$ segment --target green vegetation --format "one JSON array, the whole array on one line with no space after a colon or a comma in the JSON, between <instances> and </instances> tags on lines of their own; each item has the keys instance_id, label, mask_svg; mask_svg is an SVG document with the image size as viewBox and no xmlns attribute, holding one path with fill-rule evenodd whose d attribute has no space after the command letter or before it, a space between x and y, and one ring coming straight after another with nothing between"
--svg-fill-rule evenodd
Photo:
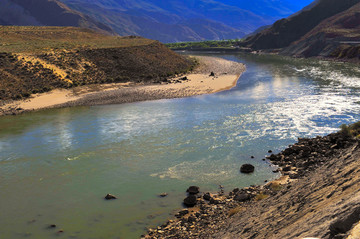
<instances>
[{"instance_id":1,"label":"green vegetation","mask_svg":"<svg viewBox=\"0 0 360 239\"><path fill-rule=\"evenodd\" d=\"M255 200L258 201L265 199L269 197L269 195L265 194L262 192L261 192L255 196Z\"/></svg>"},{"instance_id":2,"label":"green vegetation","mask_svg":"<svg viewBox=\"0 0 360 239\"><path fill-rule=\"evenodd\" d=\"M238 206L238 207L230 209L228 213L228 216L231 217L236 214L244 210L245 210L245 208L241 206Z\"/></svg>"},{"instance_id":3,"label":"green vegetation","mask_svg":"<svg viewBox=\"0 0 360 239\"><path fill-rule=\"evenodd\" d=\"M348 137L353 137L360 138L360 122L356 122L356 123L349 125L344 124L340 126L341 130L340 131L343 136Z\"/></svg>"},{"instance_id":4,"label":"green vegetation","mask_svg":"<svg viewBox=\"0 0 360 239\"><path fill-rule=\"evenodd\" d=\"M193 42L189 42L171 43L165 45L171 49L197 49L216 48L233 48L237 46L242 40L240 39L237 39L233 40L229 40L209 41Z\"/></svg>"}]
</instances>

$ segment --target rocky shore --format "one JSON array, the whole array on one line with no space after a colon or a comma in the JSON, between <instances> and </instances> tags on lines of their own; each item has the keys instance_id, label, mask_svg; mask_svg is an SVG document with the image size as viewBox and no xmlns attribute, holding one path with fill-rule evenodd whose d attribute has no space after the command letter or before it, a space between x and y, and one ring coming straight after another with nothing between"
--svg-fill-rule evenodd
<instances>
[{"instance_id":1,"label":"rocky shore","mask_svg":"<svg viewBox=\"0 0 360 239\"><path fill-rule=\"evenodd\" d=\"M323 238L360 238L356 225L360 222L360 197L360 151L359 140L349 135L347 131L343 131L323 137L309 138L300 138L296 144L290 146L278 154L271 154L266 159L279 168L273 172L281 172L282 176L277 180L268 183L264 185L253 186L241 189L237 188L225 194L221 188L219 193L211 194L207 192L196 194L196 206L178 211L173 219L154 229L149 229L147 234L142 238L290 238L304 238L308 237Z\"/></svg>"}]
</instances>

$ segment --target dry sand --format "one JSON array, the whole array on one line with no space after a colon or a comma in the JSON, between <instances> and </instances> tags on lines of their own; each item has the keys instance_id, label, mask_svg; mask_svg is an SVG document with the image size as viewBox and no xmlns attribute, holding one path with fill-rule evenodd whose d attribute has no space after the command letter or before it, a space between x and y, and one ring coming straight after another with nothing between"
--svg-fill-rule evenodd
<instances>
[{"instance_id":1,"label":"dry sand","mask_svg":"<svg viewBox=\"0 0 360 239\"><path fill-rule=\"evenodd\" d=\"M26 100L11 102L0 107L0 114L14 114L26 111L30 111L49 108L77 106L82 105L95 105L108 104L127 103L139 101L162 99L187 97L196 95L209 94L230 89L235 86L241 74L246 70L243 64L214 57L195 56L199 62L199 67L191 73L186 75L188 81L177 82L181 77L171 79L172 83L168 84L146 85L137 85L130 83L119 83L76 87L72 89L57 89L47 93L37 94ZM215 77L210 76L211 71L215 73Z\"/></svg>"}]
</instances>

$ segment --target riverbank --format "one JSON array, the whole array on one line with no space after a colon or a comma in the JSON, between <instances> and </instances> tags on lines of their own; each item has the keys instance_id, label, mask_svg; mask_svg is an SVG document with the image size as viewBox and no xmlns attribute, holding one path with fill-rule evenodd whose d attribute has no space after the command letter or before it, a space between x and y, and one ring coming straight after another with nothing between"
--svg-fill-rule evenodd
<instances>
[{"instance_id":1,"label":"riverbank","mask_svg":"<svg viewBox=\"0 0 360 239\"><path fill-rule=\"evenodd\" d=\"M199 62L199 66L189 74L178 76L160 84L154 84L118 83L95 85L81 86L70 89L57 89L47 93L37 94L26 100L16 101L6 104L0 107L0 115L17 114L30 111L52 108L78 106L85 106L109 104L129 103L140 101L186 97L198 95L215 93L233 88L236 84L241 74L246 70L244 64L213 57L195 56Z\"/></svg>"},{"instance_id":2,"label":"riverbank","mask_svg":"<svg viewBox=\"0 0 360 239\"><path fill-rule=\"evenodd\" d=\"M359 165L360 151L359 139L348 137L344 131L323 137L318 137L311 139L301 139L295 144L276 155L272 154L266 159L271 163L278 166L282 175L280 179L263 185L233 190L226 195L222 195L222 192L210 195L206 193L197 197L197 206L189 211L186 209L181 211L176 215L178 219L169 221L155 229L149 229L148 235L143 238L287 238L304 238L308 237L323 238L359 238L360 185L359 187L360 175Z\"/></svg>"}]
</instances>

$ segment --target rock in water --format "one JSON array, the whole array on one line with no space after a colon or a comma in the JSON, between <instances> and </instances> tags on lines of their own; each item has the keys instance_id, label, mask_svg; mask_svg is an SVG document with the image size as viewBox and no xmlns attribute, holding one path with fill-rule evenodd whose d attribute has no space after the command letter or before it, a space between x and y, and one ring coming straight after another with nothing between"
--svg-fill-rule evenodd
<instances>
[{"instance_id":1,"label":"rock in water","mask_svg":"<svg viewBox=\"0 0 360 239\"><path fill-rule=\"evenodd\" d=\"M187 189L186 193L187 192L190 194L197 194L201 191L199 191L199 187L197 186L191 186Z\"/></svg>"},{"instance_id":2,"label":"rock in water","mask_svg":"<svg viewBox=\"0 0 360 239\"><path fill-rule=\"evenodd\" d=\"M255 168L253 165L249 164L243 164L240 169L240 172L243 173L250 173L254 172Z\"/></svg>"},{"instance_id":3,"label":"rock in water","mask_svg":"<svg viewBox=\"0 0 360 239\"><path fill-rule=\"evenodd\" d=\"M117 197L111 194L107 194L105 197L106 201L107 200L117 199Z\"/></svg>"},{"instance_id":4,"label":"rock in water","mask_svg":"<svg viewBox=\"0 0 360 239\"><path fill-rule=\"evenodd\" d=\"M163 193L159 194L159 197L164 197L168 196L168 193Z\"/></svg>"},{"instance_id":5,"label":"rock in water","mask_svg":"<svg viewBox=\"0 0 360 239\"><path fill-rule=\"evenodd\" d=\"M192 207L196 205L197 201L197 197L194 195L190 195L184 199L184 204L188 207Z\"/></svg>"}]
</instances>

